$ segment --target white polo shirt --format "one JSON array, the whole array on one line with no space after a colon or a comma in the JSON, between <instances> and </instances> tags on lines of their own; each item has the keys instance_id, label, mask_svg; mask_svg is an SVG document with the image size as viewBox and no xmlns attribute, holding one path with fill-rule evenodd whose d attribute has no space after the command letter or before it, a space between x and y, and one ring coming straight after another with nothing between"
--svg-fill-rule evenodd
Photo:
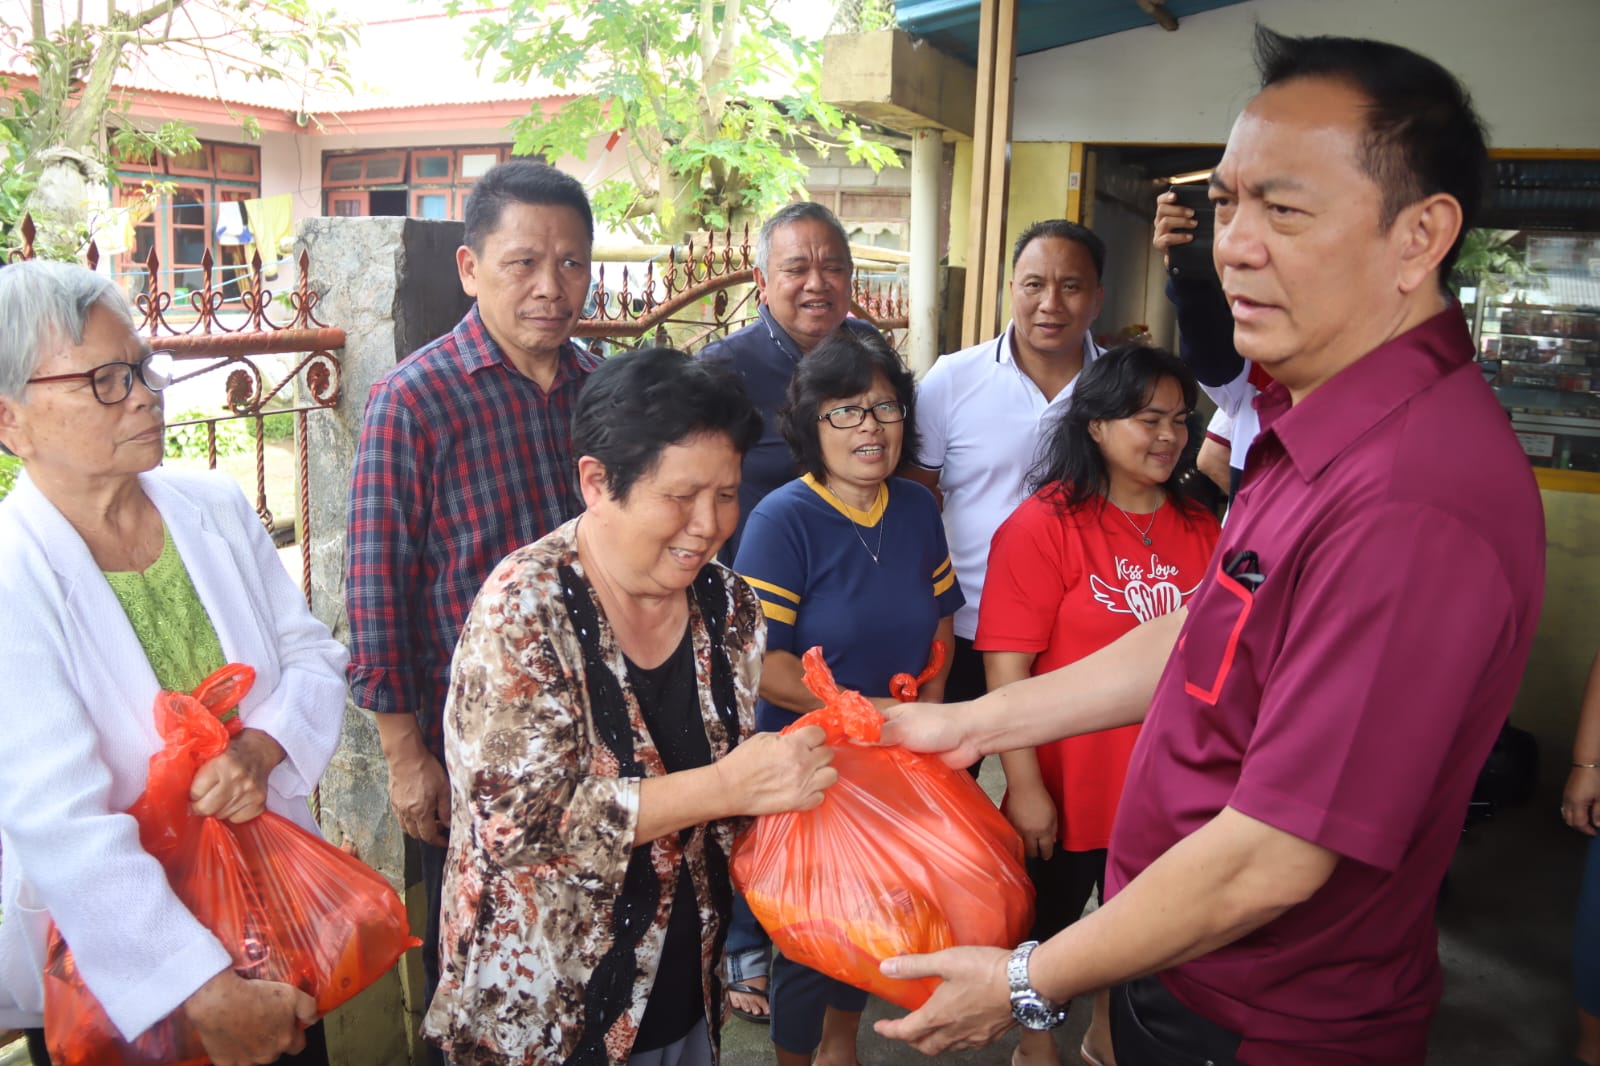
<instances>
[{"instance_id":1,"label":"white polo shirt","mask_svg":"<svg viewBox=\"0 0 1600 1066\"><path fill-rule=\"evenodd\" d=\"M1224 417L1228 420L1227 433L1223 437L1230 443L1230 468L1242 471L1248 451L1259 431L1259 418L1253 403L1260 390L1251 379L1253 364L1246 363L1234 380L1223 386L1202 386L1203 390L1217 406L1217 413L1212 422Z\"/></svg>"},{"instance_id":2,"label":"white polo shirt","mask_svg":"<svg viewBox=\"0 0 1600 1066\"><path fill-rule=\"evenodd\" d=\"M953 566L968 601L954 616L955 634L969 640L974 638L991 537L1027 494L1027 481L1039 454L1047 416L1064 407L1072 394L1076 378L1049 401L1015 362L1010 325L999 338L939 358L917 387L916 423L921 439L920 466L940 472L939 484L944 497L943 518ZM1102 353L1086 332L1083 340L1085 367Z\"/></svg>"}]
</instances>

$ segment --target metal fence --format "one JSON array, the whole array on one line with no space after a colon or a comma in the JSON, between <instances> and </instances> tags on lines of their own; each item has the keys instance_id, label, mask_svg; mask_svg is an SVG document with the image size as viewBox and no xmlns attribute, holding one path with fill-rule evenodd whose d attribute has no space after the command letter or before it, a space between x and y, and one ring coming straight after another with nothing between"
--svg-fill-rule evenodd
<instances>
[{"instance_id":1,"label":"metal fence","mask_svg":"<svg viewBox=\"0 0 1600 1066\"><path fill-rule=\"evenodd\" d=\"M653 260L642 268L622 266L611 273L616 282L609 284L607 266L598 267L591 303L574 336L630 348L646 344L669 345L692 352L754 320L756 312L751 235L747 225L737 246L731 230L707 234L699 246L691 239L681 257L676 246L669 250L659 268ZM852 313L878 326L899 350L908 324L902 285L895 279L877 277L858 267L852 282Z\"/></svg>"},{"instance_id":2,"label":"metal fence","mask_svg":"<svg viewBox=\"0 0 1600 1066\"><path fill-rule=\"evenodd\" d=\"M201 286L179 297L162 288L160 262L154 250L148 255L138 290L130 294L137 332L155 348L172 350L181 370L167 393L202 378L218 386L211 414L168 422L169 449L176 433L193 440L189 431L203 436L202 456L212 470L219 466L221 444L244 425L254 441L254 508L269 532L279 532L285 501L269 499L267 464L269 445L266 418L279 415L292 418L293 501L287 503L300 548L300 585L309 602L311 532L309 528L306 419L339 403L341 366L335 353L345 344L345 332L320 321L314 313L320 297L307 286L309 258L301 252L293 288L279 296L268 287L259 253L253 255L247 276L222 279L215 273L213 254L208 247L201 263ZM34 226L26 217L19 228L23 239L19 259L33 258ZM91 242L84 261L91 270L98 266L99 251Z\"/></svg>"}]
</instances>

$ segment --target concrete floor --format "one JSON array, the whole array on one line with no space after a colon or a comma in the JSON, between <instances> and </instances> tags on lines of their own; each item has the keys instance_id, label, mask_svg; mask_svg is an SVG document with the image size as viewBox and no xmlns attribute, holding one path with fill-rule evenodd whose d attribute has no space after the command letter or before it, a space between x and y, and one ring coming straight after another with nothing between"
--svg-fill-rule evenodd
<instances>
[{"instance_id":1,"label":"concrete floor","mask_svg":"<svg viewBox=\"0 0 1600 1066\"><path fill-rule=\"evenodd\" d=\"M1575 1029L1569 978L1570 934L1585 840L1562 825L1557 813L1570 743L1570 719L1545 723L1520 723L1538 735L1543 765L1538 793L1527 803L1474 828L1463 837L1439 912L1440 950L1445 973L1444 997L1431 1031L1428 1063L1438 1066L1566 1066ZM871 1031L870 1021L904 1012L875 999L869 1003L860 1046L861 1066L909 1066L930 1061L908 1046L880 1039ZM767 1066L775 1062L766 1027L733 1018L722 1033L726 1066ZM1075 1001L1068 1023L1057 1033L1064 1066L1074 1066L1090 1006L1086 998ZM941 1063L1007 1066L1015 1032L988 1049L940 1056ZM992 794L999 794L998 759L986 759L983 783Z\"/></svg>"}]
</instances>

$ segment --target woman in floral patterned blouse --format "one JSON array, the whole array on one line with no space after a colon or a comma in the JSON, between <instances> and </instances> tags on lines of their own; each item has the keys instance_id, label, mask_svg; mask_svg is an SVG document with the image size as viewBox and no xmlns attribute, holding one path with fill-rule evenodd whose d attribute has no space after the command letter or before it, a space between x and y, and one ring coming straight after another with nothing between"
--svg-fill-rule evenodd
<instances>
[{"instance_id":1,"label":"woman in floral patterned blouse","mask_svg":"<svg viewBox=\"0 0 1600 1066\"><path fill-rule=\"evenodd\" d=\"M731 896L727 859L742 816L814 807L836 777L820 730L754 735L753 711L765 642L761 608L749 589L714 557L737 523L741 457L760 434L760 417L730 373L666 348L615 357L589 378L574 415L573 440L586 513L507 557L483 585L456 650L445 724L447 762L454 795L441 941L443 975L423 1028L456 1064L632 1063L642 1066L714 1065L725 997L717 974Z\"/></svg>"}]
</instances>

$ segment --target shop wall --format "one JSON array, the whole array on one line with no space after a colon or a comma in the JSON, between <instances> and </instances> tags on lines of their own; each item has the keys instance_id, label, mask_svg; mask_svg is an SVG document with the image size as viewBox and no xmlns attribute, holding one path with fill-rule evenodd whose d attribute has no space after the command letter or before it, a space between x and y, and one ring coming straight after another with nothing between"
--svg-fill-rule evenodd
<instances>
[{"instance_id":1,"label":"shop wall","mask_svg":"<svg viewBox=\"0 0 1600 1066\"><path fill-rule=\"evenodd\" d=\"M1036 221L1065 217L1067 212L1068 182L1072 145L1065 143L1014 143L1012 147L1009 196L1006 214L1006 232L1002 252L1004 270L1001 301L1003 323L1010 321L1008 288L1012 247L1023 230ZM973 150L971 141L959 141L954 144L948 234L950 267L967 267Z\"/></svg>"},{"instance_id":2,"label":"shop wall","mask_svg":"<svg viewBox=\"0 0 1600 1066\"><path fill-rule=\"evenodd\" d=\"M969 140L959 140L953 146L953 164L951 188L951 205L948 230L949 250L949 263L953 267L966 269L968 263L968 235L971 201L973 150L973 142Z\"/></svg>"},{"instance_id":3,"label":"shop wall","mask_svg":"<svg viewBox=\"0 0 1600 1066\"><path fill-rule=\"evenodd\" d=\"M1151 231L1150 218L1135 213L1118 201L1097 197L1091 227L1105 241L1108 251L1105 274L1103 280L1105 295L1100 315L1094 327L1096 337L1112 336L1124 327L1135 323L1148 325L1148 249Z\"/></svg>"},{"instance_id":4,"label":"shop wall","mask_svg":"<svg viewBox=\"0 0 1600 1066\"><path fill-rule=\"evenodd\" d=\"M1590 664L1600 644L1600 615L1594 608L1600 601L1600 493L1543 490L1547 535L1547 561L1546 600L1529 663L1512 714L1512 721L1541 734L1541 740L1561 745L1546 753L1551 774L1558 780L1565 775L1566 751L1576 725L1580 701Z\"/></svg>"},{"instance_id":5,"label":"shop wall","mask_svg":"<svg viewBox=\"0 0 1600 1066\"><path fill-rule=\"evenodd\" d=\"M1222 143L1235 116L1251 95L1256 79L1249 49L1256 22L1290 33L1370 36L1405 45L1435 58L1461 77L1473 94L1497 147L1600 147L1600 64L1594 63L1594 47L1600 40L1600 4L1592 0L1523 0L1519 3L1459 0L1256 0L1185 17L1175 34L1151 26L1019 58L1013 137L1018 141Z\"/></svg>"},{"instance_id":6,"label":"shop wall","mask_svg":"<svg viewBox=\"0 0 1600 1066\"><path fill-rule=\"evenodd\" d=\"M1012 251L1016 241L1027 227L1036 222L1065 217L1067 207L1071 145L1066 143L1012 143L1010 187L1006 219L1006 233L1002 248L1004 263L1003 287L1009 285ZM1009 321L1009 297L1003 297L1002 302L1007 309L1002 320Z\"/></svg>"}]
</instances>

